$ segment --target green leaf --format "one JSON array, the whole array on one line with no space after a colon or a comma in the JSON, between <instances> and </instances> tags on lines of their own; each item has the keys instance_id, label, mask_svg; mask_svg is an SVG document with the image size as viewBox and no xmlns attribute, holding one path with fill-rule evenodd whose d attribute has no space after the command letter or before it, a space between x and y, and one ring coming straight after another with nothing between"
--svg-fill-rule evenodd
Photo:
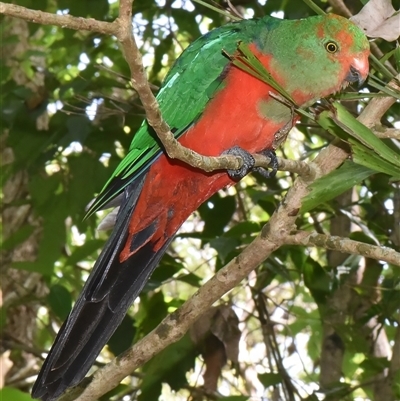
<instances>
[{"instance_id":1,"label":"green leaf","mask_svg":"<svg viewBox=\"0 0 400 401\"><path fill-rule=\"evenodd\" d=\"M304 282L307 287L311 293L318 305L324 304L329 294L331 293L332 281L331 277L327 271L321 267L321 265L310 257L309 256L303 268Z\"/></svg>"},{"instance_id":2,"label":"green leaf","mask_svg":"<svg viewBox=\"0 0 400 401\"><path fill-rule=\"evenodd\" d=\"M224 232L224 237L227 237L236 238L239 240L247 237L251 237L258 234L261 228L260 224L256 222L250 221L244 221L236 224L225 233Z\"/></svg>"},{"instance_id":3,"label":"green leaf","mask_svg":"<svg viewBox=\"0 0 400 401\"><path fill-rule=\"evenodd\" d=\"M3 305L3 306L0 307L0 330L2 330L6 324L7 322L7 316L8 308Z\"/></svg>"},{"instance_id":4,"label":"green leaf","mask_svg":"<svg viewBox=\"0 0 400 401\"><path fill-rule=\"evenodd\" d=\"M263 374L259 374L257 375L259 380L263 385L266 388L280 384L282 382L282 378L280 374L278 373L265 373Z\"/></svg>"},{"instance_id":5,"label":"green leaf","mask_svg":"<svg viewBox=\"0 0 400 401\"><path fill-rule=\"evenodd\" d=\"M92 255L104 245L104 240L93 239L91 240L87 240L82 246L78 246L74 247L72 253L67 259L65 265L73 266L77 263L88 258L88 256Z\"/></svg>"},{"instance_id":6,"label":"green leaf","mask_svg":"<svg viewBox=\"0 0 400 401\"><path fill-rule=\"evenodd\" d=\"M47 300L50 306L53 311L62 321L66 319L72 307L72 299L70 291L63 286L58 284L56 284L50 287L50 291L47 297Z\"/></svg>"},{"instance_id":7,"label":"green leaf","mask_svg":"<svg viewBox=\"0 0 400 401\"><path fill-rule=\"evenodd\" d=\"M53 198L52 206L46 215L43 224L43 230L39 248L37 262L40 267L39 271L44 275L49 275L53 272L54 263L60 258L60 251L65 243L66 239L66 233L65 220L68 214L68 210L66 198L62 195L58 195Z\"/></svg>"},{"instance_id":8,"label":"green leaf","mask_svg":"<svg viewBox=\"0 0 400 401\"><path fill-rule=\"evenodd\" d=\"M13 262L11 266L16 269L26 270L27 271L40 273L46 276L51 276L51 275L53 271L53 265L43 265L42 263L38 262L20 261L22 262Z\"/></svg>"},{"instance_id":9,"label":"green leaf","mask_svg":"<svg viewBox=\"0 0 400 401\"><path fill-rule=\"evenodd\" d=\"M394 57L396 65L396 70L399 71L400 71L400 47L395 47L397 48L393 50Z\"/></svg>"},{"instance_id":10,"label":"green leaf","mask_svg":"<svg viewBox=\"0 0 400 401\"><path fill-rule=\"evenodd\" d=\"M224 264L227 257L240 243L240 241L239 240L234 238L221 236L213 239L210 242L210 246L217 250L218 254L218 256L223 264Z\"/></svg>"},{"instance_id":11,"label":"green leaf","mask_svg":"<svg viewBox=\"0 0 400 401\"><path fill-rule=\"evenodd\" d=\"M339 103L335 103L334 106L336 110L331 119L341 128L351 136L365 146L372 150L384 159L396 165L400 166L400 156L390 148L369 129L355 118Z\"/></svg>"},{"instance_id":12,"label":"green leaf","mask_svg":"<svg viewBox=\"0 0 400 401\"><path fill-rule=\"evenodd\" d=\"M290 94L279 84L276 81L261 62L254 54L250 49L248 44L242 42L238 44L238 49L243 55L235 55L230 58L234 65L253 76L264 82L274 89L288 100L291 104L295 104Z\"/></svg>"},{"instance_id":13,"label":"green leaf","mask_svg":"<svg viewBox=\"0 0 400 401\"><path fill-rule=\"evenodd\" d=\"M193 369L196 355L195 347L187 333L182 339L166 348L158 354L143 367L144 378L141 387L141 394L138 399L140 401L157 399L162 382L168 383L173 390L178 390L187 383L186 375L189 370Z\"/></svg>"},{"instance_id":14,"label":"green leaf","mask_svg":"<svg viewBox=\"0 0 400 401\"><path fill-rule=\"evenodd\" d=\"M391 175L396 178L400 178L400 155L389 147L370 130L351 115L343 106L338 103L334 103L329 109L319 114L317 120L320 125L332 134L351 144L354 157L354 161L368 168Z\"/></svg>"},{"instance_id":15,"label":"green leaf","mask_svg":"<svg viewBox=\"0 0 400 401\"><path fill-rule=\"evenodd\" d=\"M75 141L81 143L85 142L92 129L89 118L85 116L73 116L68 118L66 123L67 127L68 133L62 137L62 139L58 144L64 148L68 147L71 143ZM82 173L86 172L83 169L81 172Z\"/></svg>"},{"instance_id":16,"label":"green leaf","mask_svg":"<svg viewBox=\"0 0 400 401\"><path fill-rule=\"evenodd\" d=\"M381 373L390 366L390 362L387 357L375 357L369 356L368 358L361 362L362 363L358 366L361 368L365 371L365 378L368 378L376 376L376 375Z\"/></svg>"},{"instance_id":17,"label":"green leaf","mask_svg":"<svg viewBox=\"0 0 400 401\"><path fill-rule=\"evenodd\" d=\"M0 391L0 400L3 401L33 401L33 400L30 395L19 390L15 388L7 387L3 387Z\"/></svg>"},{"instance_id":18,"label":"green leaf","mask_svg":"<svg viewBox=\"0 0 400 401\"><path fill-rule=\"evenodd\" d=\"M101 164L94 160L93 156L86 153L76 155L72 155L68 158L68 162L70 170L70 180L68 184L68 189L66 194L68 205L68 210L71 216L76 216L78 220L83 220L85 209L89 202L93 199L93 195L100 187L98 177L104 170Z\"/></svg>"},{"instance_id":19,"label":"green leaf","mask_svg":"<svg viewBox=\"0 0 400 401\"><path fill-rule=\"evenodd\" d=\"M90 17L98 19L103 20L107 14L109 7L108 0L90 0L80 1L62 0L58 0L58 4L59 8L64 9L68 9L70 14L75 16L86 17Z\"/></svg>"},{"instance_id":20,"label":"green leaf","mask_svg":"<svg viewBox=\"0 0 400 401\"><path fill-rule=\"evenodd\" d=\"M37 10L42 10L46 9L47 5L47 0L20 0L18 4L18 5Z\"/></svg>"},{"instance_id":21,"label":"green leaf","mask_svg":"<svg viewBox=\"0 0 400 401\"><path fill-rule=\"evenodd\" d=\"M368 80L368 84L372 87L387 95L391 97L393 97L398 100L400 100L400 93L397 89L390 86L387 86L385 82L381 81L380 79L375 76L370 75L370 79Z\"/></svg>"},{"instance_id":22,"label":"green leaf","mask_svg":"<svg viewBox=\"0 0 400 401\"><path fill-rule=\"evenodd\" d=\"M184 282L194 287L199 288L201 284L202 278L192 273L188 273L190 274L183 274L176 277L176 280L178 280L182 282Z\"/></svg>"},{"instance_id":23,"label":"green leaf","mask_svg":"<svg viewBox=\"0 0 400 401\"><path fill-rule=\"evenodd\" d=\"M334 198L363 181L365 179L375 173L377 172L358 164L346 160L341 167L318 179L310 185L311 192L303 199L300 213L304 213L313 209L317 206Z\"/></svg>"},{"instance_id":24,"label":"green leaf","mask_svg":"<svg viewBox=\"0 0 400 401\"><path fill-rule=\"evenodd\" d=\"M35 208L41 213L45 212L49 206L52 202L55 194L60 185L60 174L54 174L50 176L46 175L34 175L29 183L29 189Z\"/></svg>"},{"instance_id":25,"label":"green leaf","mask_svg":"<svg viewBox=\"0 0 400 401\"><path fill-rule=\"evenodd\" d=\"M100 401L109 401L112 399L122 399L121 394L125 395L125 394L130 392L132 388L128 385L119 383L121 384L118 385L110 391L105 394L98 399ZM119 396L118 398L116 397Z\"/></svg>"},{"instance_id":26,"label":"green leaf","mask_svg":"<svg viewBox=\"0 0 400 401\"><path fill-rule=\"evenodd\" d=\"M377 245L375 240L369 236L365 233L361 231L356 231L351 233L350 232L349 238L355 241L357 241L372 245Z\"/></svg>"},{"instance_id":27,"label":"green leaf","mask_svg":"<svg viewBox=\"0 0 400 401\"><path fill-rule=\"evenodd\" d=\"M112 353L117 356L123 352L130 347L133 341L136 332L136 328L134 326L134 320L128 315L126 315L108 342L108 346Z\"/></svg>"},{"instance_id":28,"label":"green leaf","mask_svg":"<svg viewBox=\"0 0 400 401\"><path fill-rule=\"evenodd\" d=\"M392 383L392 387L394 394L397 399L400 399L400 369L399 369L395 372Z\"/></svg>"},{"instance_id":29,"label":"green leaf","mask_svg":"<svg viewBox=\"0 0 400 401\"><path fill-rule=\"evenodd\" d=\"M218 193L209 198L209 200L202 204L198 210L202 219L204 219L205 225L201 236L206 240L222 234L224 229L231 219L236 207L236 202L234 196L227 196L223 197Z\"/></svg>"},{"instance_id":30,"label":"green leaf","mask_svg":"<svg viewBox=\"0 0 400 401\"><path fill-rule=\"evenodd\" d=\"M394 179L400 179L400 164L398 165L393 164L373 153L365 146L364 146L351 140L350 141L353 145L353 158L354 162L364 166L368 168L372 168L376 171L381 172L390 176L394 177Z\"/></svg>"},{"instance_id":31,"label":"green leaf","mask_svg":"<svg viewBox=\"0 0 400 401\"><path fill-rule=\"evenodd\" d=\"M265 83L278 92L288 102L287 106L294 109L298 113L309 118L313 119L310 114L301 108L299 108L292 98L290 94L276 81L254 53L250 50L249 45L243 42L239 42L238 49L241 54L236 54L232 56L228 54L227 55L233 64L240 69Z\"/></svg>"},{"instance_id":32,"label":"green leaf","mask_svg":"<svg viewBox=\"0 0 400 401\"><path fill-rule=\"evenodd\" d=\"M145 335L155 328L162 320L168 313L168 304L165 302L163 293L160 291L147 294L143 291L140 296L140 300L141 300L138 312L134 315L137 323L138 333L139 337Z\"/></svg>"},{"instance_id":33,"label":"green leaf","mask_svg":"<svg viewBox=\"0 0 400 401\"><path fill-rule=\"evenodd\" d=\"M154 272L146 285L146 290L154 289L160 287L160 285L164 282L169 279L180 270L182 266L178 266L170 264L166 264L162 263Z\"/></svg>"},{"instance_id":34,"label":"green leaf","mask_svg":"<svg viewBox=\"0 0 400 401\"><path fill-rule=\"evenodd\" d=\"M392 73L388 69L378 58L371 53L369 57L371 62L371 66L377 70L379 72L385 77L389 80L393 79L394 77Z\"/></svg>"},{"instance_id":35,"label":"green leaf","mask_svg":"<svg viewBox=\"0 0 400 401\"><path fill-rule=\"evenodd\" d=\"M5 241L1 243L1 249L5 251L10 250L14 248L18 245L22 243L30 237L34 230L34 227L29 225L24 225L26 226L23 226L18 230L9 236Z\"/></svg>"},{"instance_id":36,"label":"green leaf","mask_svg":"<svg viewBox=\"0 0 400 401\"><path fill-rule=\"evenodd\" d=\"M179 27L179 32L186 31L190 34L192 40L202 35L200 31L199 26L196 20L196 14L192 12L188 12L188 11L182 8L178 8L174 10L174 19Z\"/></svg>"}]
</instances>

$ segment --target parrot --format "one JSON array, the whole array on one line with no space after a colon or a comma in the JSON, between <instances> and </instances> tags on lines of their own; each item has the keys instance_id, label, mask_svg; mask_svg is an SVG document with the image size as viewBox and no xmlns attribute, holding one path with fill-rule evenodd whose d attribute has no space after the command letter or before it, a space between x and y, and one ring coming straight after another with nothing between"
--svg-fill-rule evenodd
<instances>
[{"instance_id":1,"label":"parrot","mask_svg":"<svg viewBox=\"0 0 400 401\"><path fill-rule=\"evenodd\" d=\"M32 397L47 401L55 400L67 389L78 384L82 380L148 280L180 227L197 208L219 190L233 185L255 168L252 154L263 153L271 157L273 168L264 170L266 176L273 177L277 171L275 151L299 116L275 96L280 94L273 87L234 63L240 44L245 44L271 76L291 97L298 107L308 107L320 99L335 93L353 83L363 84L368 74L369 43L363 31L348 19L332 14L296 20L281 19L269 16L232 22L211 31L197 39L186 48L170 69L156 97L163 117L180 144L206 156L234 155L242 157L243 165L240 169L205 172L166 155L154 130L145 119L135 134L128 151L89 209L89 215L102 209L118 206L118 212L113 221L113 230L68 317L61 327L40 371L32 390Z\"/></svg>"}]
</instances>

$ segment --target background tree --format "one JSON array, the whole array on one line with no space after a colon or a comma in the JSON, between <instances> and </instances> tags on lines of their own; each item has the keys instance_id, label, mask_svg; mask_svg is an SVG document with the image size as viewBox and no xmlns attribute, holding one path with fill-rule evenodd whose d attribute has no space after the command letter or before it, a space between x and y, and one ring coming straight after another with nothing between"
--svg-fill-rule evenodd
<instances>
[{"instance_id":1,"label":"background tree","mask_svg":"<svg viewBox=\"0 0 400 401\"><path fill-rule=\"evenodd\" d=\"M238 401L263 397L273 400L395 400L400 398L400 350L399 305L400 189L394 166L384 175L381 159L373 171L351 161L350 136L340 143L331 133L304 117L280 151L282 156L299 162L281 162L282 170L276 180L266 181L255 173L211 198L185 223L146 288L98 359L99 370L79 400L104 399L123 399L128 395L143 400L162 399L230 399ZM1 81L2 245L2 400L25 400L46 352L109 234L95 230L100 217L83 220L86 205L100 189L119 162L146 113L163 130L155 109L147 106L145 87L139 67L141 61L130 36L131 1L15 0L19 7L0 2L2 32ZM359 12L366 1L305 1L253 0L209 3L184 1L136 0L133 5L133 30L152 89L155 93L167 71L181 51L200 34L231 20L224 9L248 18L270 14L292 19L315 14L312 5L347 16ZM371 76L359 95L351 88L348 94L335 97L399 155L399 90L396 76L400 58L394 42L397 28L385 27L393 37L374 41ZM127 348L123 358L103 366ZM83 389L64 397L74 400ZM306 198L310 184L314 191ZM139 365L139 369L119 382ZM137 93L130 83L133 76ZM390 1L375 2L388 6ZM320 181L314 178L330 174ZM398 10L400 1L393 1Z\"/></svg>"}]
</instances>

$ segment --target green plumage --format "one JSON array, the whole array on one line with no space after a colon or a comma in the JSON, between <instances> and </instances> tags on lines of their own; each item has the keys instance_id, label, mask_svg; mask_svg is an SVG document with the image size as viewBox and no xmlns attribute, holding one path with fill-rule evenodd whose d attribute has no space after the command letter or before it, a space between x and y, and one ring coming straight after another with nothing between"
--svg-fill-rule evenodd
<instances>
[{"instance_id":1,"label":"green plumage","mask_svg":"<svg viewBox=\"0 0 400 401\"><path fill-rule=\"evenodd\" d=\"M368 73L369 44L363 32L352 23L342 17L330 15L291 21L268 17L258 20L246 20L219 28L200 38L188 47L169 72L157 97L163 117L182 144L204 155L219 155L229 149L242 149L243 155L274 150L278 145L277 140L283 140L282 133L299 118L287 107L270 95L277 89L251 73L261 69L277 82L299 106L309 105L318 99L332 94L350 83L363 81ZM172 161L160 151L159 140L145 121L134 137L128 153L107 183L88 213L93 213L106 205L124 190L120 205L113 231L98 259L72 311L61 328L35 383L31 394L45 401L54 401L65 389L80 382L122 319L133 300L139 295L177 231L192 212L219 190L235 182L224 170L209 174ZM247 54L243 59L238 50L238 42L244 42ZM248 173L253 166L250 160L244 173ZM244 59L247 71L237 65ZM226 54L234 58L235 65Z\"/></svg>"},{"instance_id":2,"label":"green plumage","mask_svg":"<svg viewBox=\"0 0 400 401\"><path fill-rule=\"evenodd\" d=\"M245 20L228 24L213 30L199 38L188 47L177 60L169 71L157 96L158 103L164 119L174 134L175 138L179 138L201 115L209 101L224 85L221 75L229 63L229 59L223 52L234 54L239 41L249 43L256 39L260 31L267 32L280 24L284 21L267 16L262 19L256 20ZM134 136L128 152L106 184L87 213L88 216L99 210L121 192L128 185L136 179L155 159L161 152L160 144L155 132L145 119L141 126Z\"/></svg>"},{"instance_id":3,"label":"green plumage","mask_svg":"<svg viewBox=\"0 0 400 401\"><path fill-rule=\"evenodd\" d=\"M311 103L334 85L338 91L341 87L337 75L343 61L339 58L328 60L325 47L320 45L331 37L333 41L340 36L345 19L331 18L324 16L317 16L302 20L283 20L268 16L257 20L245 20L228 24L212 31L193 42L180 56L167 75L157 96L162 115L174 134L175 138L179 137L198 121L210 101L225 86L224 69L231 63L226 54L232 55L237 51L238 43L254 44L261 52L272 56L271 67L282 74L286 91L293 93L298 90L315 96L308 96ZM154 131L145 120L134 136L128 153L112 175L87 213L89 215L104 207L151 165L161 152L160 142ZM365 51L369 46L367 40L360 29L347 21L347 28L354 37L354 53ZM274 107L267 105L265 117L273 119Z\"/></svg>"}]
</instances>

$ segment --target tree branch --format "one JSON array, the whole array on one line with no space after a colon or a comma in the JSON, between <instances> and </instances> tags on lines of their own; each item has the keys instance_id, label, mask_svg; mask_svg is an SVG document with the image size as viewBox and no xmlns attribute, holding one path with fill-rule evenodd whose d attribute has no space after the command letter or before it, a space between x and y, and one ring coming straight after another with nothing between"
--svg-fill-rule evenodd
<instances>
[{"instance_id":1,"label":"tree branch","mask_svg":"<svg viewBox=\"0 0 400 401\"><path fill-rule=\"evenodd\" d=\"M121 380L137 368L142 365L169 345L179 340L196 320L226 293L239 284L253 270L269 257L271 253L285 243L295 228L295 221L301 205L301 200L308 192L308 186L312 181L298 177L293 186L288 192L285 200L272 215L270 220L263 228L259 236L244 249L242 253L220 270L177 310L168 316L149 334L125 352L113 360L60 399L60 401L90 401L95 400L119 384ZM321 174L326 174L339 166L348 155L344 150L334 145L330 145L321 151L312 165L316 167L316 178Z\"/></svg>"},{"instance_id":2,"label":"tree branch","mask_svg":"<svg viewBox=\"0 0 400 401\"><path fill-rule=\"evenodd\" d=\"M111 23L96 20L91 18L87 19L87 18L76 17L69 15L61 15L30 9L24 7L9 3L0 2L0 14L2 14L21 19L34 23L45 25L52 25L75 30L87 30L92 32L96 32L109 35L115 35L118 29L118 25L115 21Z\"/></svg>"},{"instance_id":3,"label":"tree branch","mask_svg":"<svg viewBox=\"0 0 400 401\"><path fill-rule=\"evenodd\" d=\"M271 253L287 242L291 235L296 229L295 221L301 206L301 200L309 192L308 187L313 180L334 170L348 157L348 153L338 145L340 141L334 141L333 143L321 151L310 165L315 173L314 179L297 177L293 185L289 190L285 199L271 217L269 221L263 228L259 236L243 250L241 254L232 260L220 270L177 310L168 316L149 334L125 352L97 371L69 393L62 397L59 401L69 401L75 399L79 401L94 401L118 385L122 379L169 345L177 341L186 333L189 328L209 307L242 281L253 270L269 257ZM360 122L366 118L365 109L359 117Z\"/></svg>"},{"instance_id":4,"label":"tree branch","mask_svg":"<svg viewBox=\"0 0 400 401\"><path fill-rule=\"evenodd\" d=\"M326 235L313 232L300 231L295 234L288 237L285 242L291 245L315 246L344 253L360 255L366 257L391 263L397 266L400 266L400 253L390 248L385 248L337 236Z\"/></svg>"},{"instance_id":5,"label":"tree branch","mask_svg":"<svg viewBox=\"0 0 400 401\"><path fill-rule=\"evenodd\" d=\"M176 158L194 167L209 172L217 170L238 169L242 166L243 162L239 156L227 155L216 157L207 157L182 146L174 137L168 126L162 117L157 101L150 88L143 66L141 54L134 39L132 23L132 6L133 0L120 0L120 8L119 17L112 23L104 22L89 18L74 17L69 15L59 15L30 9L12 4L0 2L0 14L6 15L26 20L30 22L48 25L52 25L75 30L86 30L116 36L122 46L125 58L131 70L131 81L134 88L138 93L146 112L146 118L155 131L170 158Z\"/></svg>"},{"instance_id":6,"label":"tree branch","mask_svg":"<svg viewBox=\"0 0 400 401\"><path fill-rule=\"evenodd\" d=\"M292 166L304 175L297 178L288 192L286 197L256 239L239 255L219 271L176 311L166 317L152 332L121 355L102 368L97 370L94 375L61 398L63 401L75 399L81 393L77 399L81 401L95 400L113 388L132 371L143 364L170 344L179 340L197 319L202 314L215 302L237 285L253 270L269 257L271 253L293 238L292 232L296 229L295 223L302 199L308 192L308 186L315 179L337 168L347 158L348 153L335 143L322 150L312 163L295 162ZM241 159L233 156L215 157L205 157L181 146L175 139L168 126L163 120L156 100L148 84L140 53L132 33L132 0L121 0L119 17L112 23L102 22L91 19L79 18L66 15L57 15L31 10L11 4L0 2L0 13L42 24L49 24L71 29L92 31L116 36L120 42L131 71L132 84L139 94L146 111L146 117L165 146L170 157L180 159L195 167L208 171L219 169L238 169L241 165ZM360 121L367 120L366 109L378 99L372 99L360 117Z\"/></svg>"},{"instance_id":7,"label":"tree branch","mask_svg":"<svg viewBox=\"0 0 400 401\"><path fill-rule=\"evenodd\" d=\"M278 157L279 171L285 171L297 174L308 180L316 178L315 177L318 173L316 170L316 166L300 160L285 159ZM260 154L252 154L255 160L256 167L269 168L270 158Z\"/></svg>"},{"instance_id":8,"label":"tree branch","mask_svg":"<svg viewBox=\"0 0 400 401\"><path fill-rule=\"evenodd\" d=\"M400 129L392 128L387 128L382 126L378 126L374 125L373 130L374 134L379 138L388 138L400 140Z\"/></svg>"},{"instance_id":9,"label":"tree branch","mask_svg":"<svg viewBox=\"0 0 400 401\"><path fill-rule=\"evenodd\" d=\"M381 120L383 116L386 112L396 101L395 97L387 96L378 96L371 99L359 117L358 120L368 127L373 127ZM400 90L398 82L400 78L400 73L394 79L389 82L387 86L396 90ZM382 91L378 93L383 94Z\"/></svg>"},{"instance_id":10,"label":"tree branch","mask_svg":"<svg viewBox=\"0 0 400 401\"><path fill-rule=\"evenodd\" d=\"M30 9L12 4L0 2L0 14L8 15L35 23L58 26L64 28L79 30L86 30L115 36L121 44L125 58L130 68L132 85L137 92L145 109L146 119L153 128L163 145L168 156L173 159L178 159L196 168L209 172L228 169L235 170L240 168L243 162L241 157L230 155L224 155L216 157L202 155L181 145L175 138L167 124L163 119L156 99L151 89L143 66L142 57L137 45L133 34L132 17L132 8L133 0L120 0L119 17L112 23L99 21L91 18L74 17L69 15L59 15ZM298 162L288 162L280 160L283 170L301 174L311 173L310 168ZM253 155L256 161L255 167L269 167L270 158L259 155Z\"/></svg>"}]
</instances>

